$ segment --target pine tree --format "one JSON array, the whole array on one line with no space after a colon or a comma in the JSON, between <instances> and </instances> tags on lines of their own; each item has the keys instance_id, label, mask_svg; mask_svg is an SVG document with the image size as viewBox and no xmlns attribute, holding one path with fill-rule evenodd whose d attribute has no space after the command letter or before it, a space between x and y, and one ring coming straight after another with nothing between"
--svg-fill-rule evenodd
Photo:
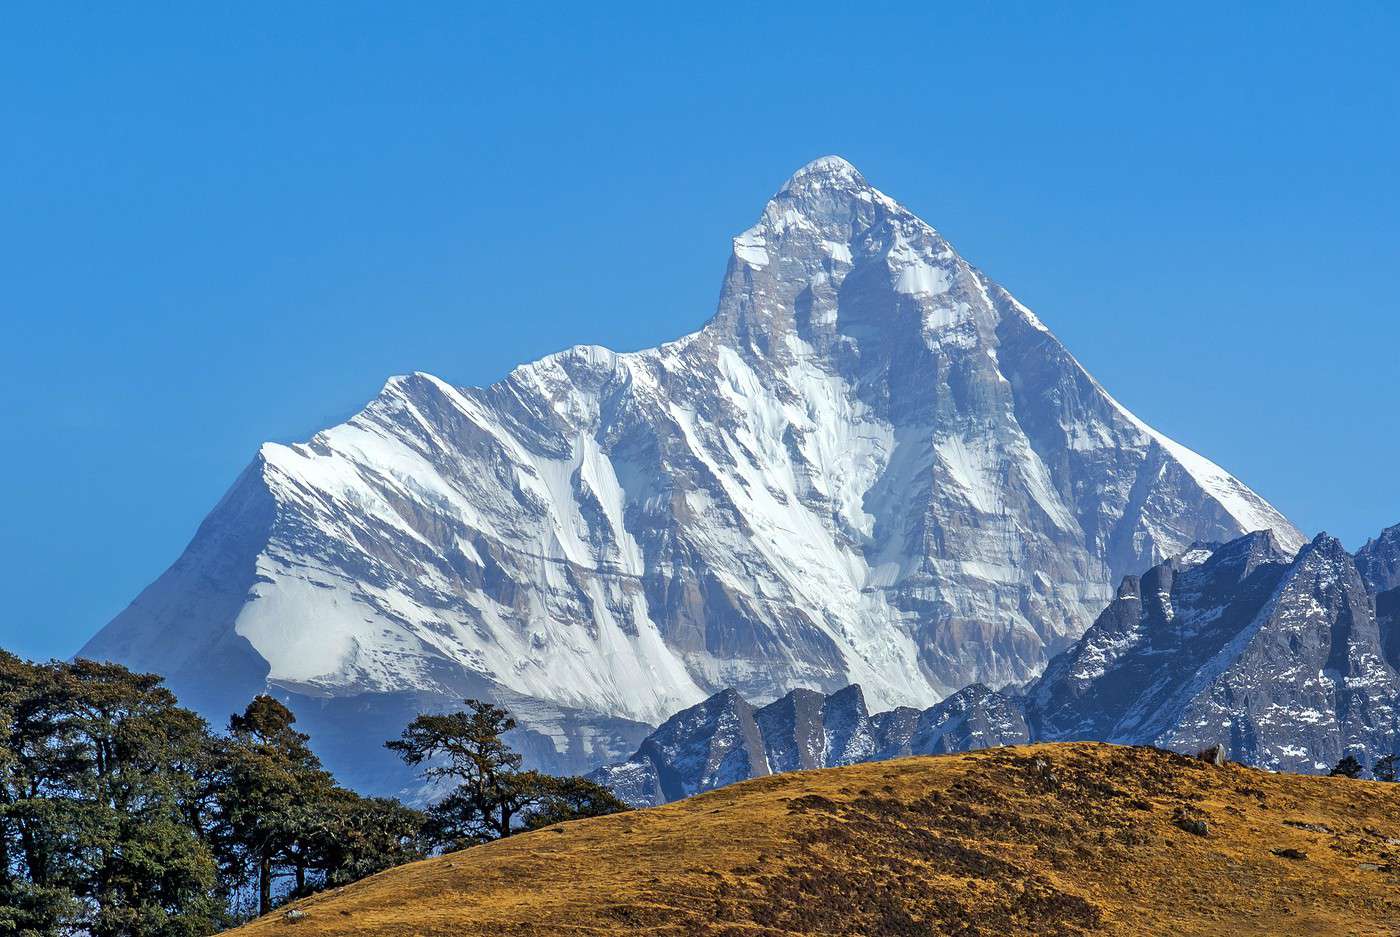
<instances>
[{"instance_id":1,"label":"pine tree","mask_svg":"<svg viewBox=\"0 0 1400 937\"><path fill-rule=\"evenodd\" d=\"M570 820L599 816L630 810L630 806L615 796L609 788L582 777L569 777L549 778L545 786L545 794L537 808L525 819L524 828L532 830Z\"/></svg>"},{"instance_id":2,"label":"pine tree","mask_svg":"<svg viewBox=\"0 0 1400 937\"><path fill-rule=\"evenodd\" d=\"M1364 769L1360 762L1353 756L1349 754L1338 761L1330 772L1330 776L1342 776L1354 779L1359 778Z\"/></svg>"},{"instance_id":3,"label":"pine tree","mask_svg":"<svg viewBox=\"0 0 1400 937\"><path fill-rule=\"evenodd\" d=\"M607 790L582 778L559 779L533 770L521 770L522 758L501 737L517 725L506 710L488 702L467 699L465 712L419 715L398 738L385 744L411 766L423 766L422 776L429 781L457 781L447 795L429 809L429 835L436 846L452 850L507 836L533 826L533 816L549 817L545 824L627 808Z\"/></svg>"},{"instance_id":4,"label":"pine tree","mask_svg":"<svg viewBox=\"0 0 1400 937\"><path fill-rule=\"evenodd\" d=\"M0 654L0 719L7 728L0 749L0 840L4 853L0 883L0 920L15 932L37 934L82 933L97 937L158 937L207 932L222 924L222 910L215 891L216 867L209 849L186 816L194 785L186 768L201 756L207 735L203 721L179 706L157 677L85 660L34 665Z\"/></svg>"},{"instance_id":5,"label":"pine tree","mask_svg":"<svg viewBox=\"0 0 1400 937\"><path fill-rule=\"evenodd\" d=\"M1376 780L1384 782L1395 782L1400 774L1398 762L1400 762L1400 755L1394 754L1388 754L1377 760L1372 770L1373 775Z\"/></svg>"},{"instance_id":6,"label":"pine tree","mask_svg":"<svg viewBox=\"0 0 1400 937\"><path fill-rule=\"evenodd\" d=\"M315 838L322 833L335 785L309 746L309 737L293 728L295 716L271 695L255 697L242 714L235 714L229 720L229 738L222 747L223 770L217 795L221 856L226 873L238 880L250 880L254 885L259 915L272 910L276 879L293 878L292 891L305 894Z\"/></svg>"}]
</instances>

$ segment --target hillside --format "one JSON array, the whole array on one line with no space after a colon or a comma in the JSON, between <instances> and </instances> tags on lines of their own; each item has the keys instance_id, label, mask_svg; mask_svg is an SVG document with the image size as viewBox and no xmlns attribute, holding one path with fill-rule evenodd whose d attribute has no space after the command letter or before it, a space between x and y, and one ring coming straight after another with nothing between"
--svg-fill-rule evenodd
<instances>
[{"instance_id":1,"label":"hillside","mask_svg":"<svg viewBox=\"0 0 1400 937\"><path fill-rule=\"evenodd\" d=\"M1168 752L1084 742L996 749L942 757L919 757L754 779L659 808L561 825L467 851L408 865L293 905L306 916L290 922L282 911L233 932L240 937L271 935L598 935L631 933L765 937L798 935L1203 934L1400 934L1400 785L1270 773L1235 765L1217 767Z\"/></svg>"}]
</instances>

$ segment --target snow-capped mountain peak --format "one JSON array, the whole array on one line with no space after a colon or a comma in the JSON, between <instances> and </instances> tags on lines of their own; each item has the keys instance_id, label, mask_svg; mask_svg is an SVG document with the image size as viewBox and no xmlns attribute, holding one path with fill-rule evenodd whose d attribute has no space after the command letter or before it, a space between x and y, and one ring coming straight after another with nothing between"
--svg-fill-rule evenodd
<instances>
[{"instance_id":1,"label":"snow-capped mountain peak","mask_svg":"<svg viewBox=\"0 0 1400 937\"><path fill-rule=\"evenodd\" d=\"M539 736L538 758L554 752L570 770L632 751L638 725L653 724L727 686L760 703L802 686L827 692L858 682L874 707L927 706L966 684L1023 682L1086 628L1113 595L1113 583L1199 541L1220 542L1267 527L1291 550L1303 541L1285 518L1229 474L1151 429L1114 401L1026 307L959 256L934 229L868 183L846 160L826 156L797 171L735 242L716 313L698 332L652 350L623 354L583 345L520 367L489 387L461 387L423 373L393 379L360 414L298 446L267 445L175 564L83 650L196 683L223 659L239 694L267 684L320 700L493 695L509 701Z\"/></svg>"},{"instance_id":2,"label":"snow-capped mountain peak","mask_svg":"<svg viewBox=\"0 0 1400 937\"><path fill-rule=\"evenodd\" d=\"M838 186L852 188L868 188L865 178L849 161L838 155L827 155L813 160L801 167L792 174L778 191L786 193L804 187L815 186Z\"/></svg>"}]
</instances>

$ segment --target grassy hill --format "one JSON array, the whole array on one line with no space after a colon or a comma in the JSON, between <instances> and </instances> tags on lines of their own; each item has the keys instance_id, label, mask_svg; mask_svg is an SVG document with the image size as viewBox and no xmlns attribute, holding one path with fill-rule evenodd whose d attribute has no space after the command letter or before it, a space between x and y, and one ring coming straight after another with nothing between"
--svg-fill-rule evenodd
<instances>
[{"instance_id":1,"label":"grassy hill","mask_svg":"<svg viewBox=\"0 0 1400 937\"><path fill-rule=\"evenodd\" d=\"M571 823L399 868L293 905L306 915L292 922L280 911L234 932L240 937L532 935L558 937L634 934L772 937L799 935L1212 934L1398 934L1400 925L1400 785L1269 773L1233 765L1222 768L1157 750L1079 743L1030 746L932 758L924 757L762 778L654 809Z\"/></svg>"}]
</instances>

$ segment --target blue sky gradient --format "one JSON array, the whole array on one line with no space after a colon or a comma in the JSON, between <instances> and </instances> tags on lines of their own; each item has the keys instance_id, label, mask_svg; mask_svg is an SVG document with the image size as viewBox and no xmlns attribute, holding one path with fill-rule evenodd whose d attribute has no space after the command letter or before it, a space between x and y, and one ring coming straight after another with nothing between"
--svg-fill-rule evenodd
<instances>
[{"instance_id":1,"label":"blue sky gradient","mask_svg":"<svg viewBox=\"0 0 1400 937\"><path fill-rule=\"evenodd\" d=\"M730 243L792 170L815 156L837 152L943 232L964 255L1032 307L1116 396L1147 421L1238 474L1310 533L1325 528L1352 546L1400 517L1400 222L1399 5L1376 3L1248 6L921 4L915 10L814 2L701 9L440 4L243 4L216 9L11 6L0 31L0 380L8 418L1 478L0 563L9 576L0 645L30 656L69 655L172 561L262 440L295 441L356 411L391 374L423 369L460 384L490 383L518 363L581 341L634 350L693 331L712 313Z\"/></svg>"}]
</instances>

